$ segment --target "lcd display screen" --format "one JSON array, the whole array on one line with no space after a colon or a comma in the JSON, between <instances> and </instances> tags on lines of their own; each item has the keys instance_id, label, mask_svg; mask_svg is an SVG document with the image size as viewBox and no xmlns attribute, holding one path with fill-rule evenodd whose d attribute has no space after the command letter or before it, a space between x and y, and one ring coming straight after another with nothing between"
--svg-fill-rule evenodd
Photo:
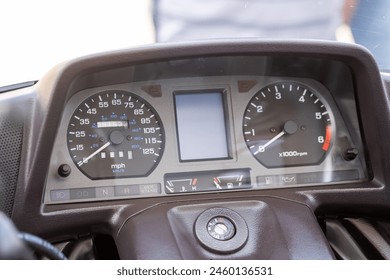
<instances>
[{"instance_id":1,"label":"lcd display screen","mask_svg":"<svg viewBox=\"0 0 390 280\"><path fill-rule=\"evenodd\" d=\"M229 158L229 149L228 144L226 119L224 101L224 94L221 92L205 92L199 93L188 92L175 94L176 116L180 156L181 161L216 159Z\"/></svg>"}]
</instances>

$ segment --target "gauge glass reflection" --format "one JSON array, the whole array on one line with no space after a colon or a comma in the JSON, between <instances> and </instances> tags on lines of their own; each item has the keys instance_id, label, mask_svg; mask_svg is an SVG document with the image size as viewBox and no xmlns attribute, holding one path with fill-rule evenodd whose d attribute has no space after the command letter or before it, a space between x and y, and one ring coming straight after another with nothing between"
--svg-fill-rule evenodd
<instances>
[{"instance_id":1,"label":"gauge glass reflection","mask_svg":"<svg viewBox=\"0 0 390 280\"><path fill-rule=\"evenodd\" d=\"M82 102L76 109L70 119L67 132L67 143L70 155L76 166L91 179L146 176L152 172L157 165L162 155L164 144L164 136L163 127L157 112L144 100L130 92L110 90L93 95Z\"/></svg>"},{"instance_id":2,"label":"gauge glass reflection","mask_svg":"<svg viewBox=\"0 0 390 280\"><path fill-rule=\"evenodd\" d=\"M279 81L263 88L255 94L246 107L243 122L243 130L245 141L251 153L260 163L269 168L310 165L319 165L324 159L331 146L333 132L332 117L332 113L328 107L323 101L319 93L302 83L291 81Z\"/></svg>"}]
</instances>

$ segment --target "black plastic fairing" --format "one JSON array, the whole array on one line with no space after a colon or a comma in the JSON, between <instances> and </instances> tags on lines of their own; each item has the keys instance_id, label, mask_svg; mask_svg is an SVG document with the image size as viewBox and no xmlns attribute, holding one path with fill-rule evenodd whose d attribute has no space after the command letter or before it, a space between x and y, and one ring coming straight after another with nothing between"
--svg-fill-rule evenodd
<instances>
[{"instance_id":1,"label":"black plastic fairing","mask_svg":"<svg viewBox=\"0 0 390 280\"><path fill-rule=\"evenodd\" d=\"M120 231L116 240L121 259L284 259L334 259L333 254L313 214L307 206L282 199L268 198L262 198L258 200L215 201L197 204L182 203L174 204L166 204L157 206L129 218ZM235 238L225 241L220 241L221 247L217 244L206 246L195 236L194 227L203 213L217 208L226 210L214 215L226 215L234 221L238 217L230 216L229 211L237 214L244 219L248 227L248 241L233 251L224 250L235 244Z\"/></svg>"}]
</instances>

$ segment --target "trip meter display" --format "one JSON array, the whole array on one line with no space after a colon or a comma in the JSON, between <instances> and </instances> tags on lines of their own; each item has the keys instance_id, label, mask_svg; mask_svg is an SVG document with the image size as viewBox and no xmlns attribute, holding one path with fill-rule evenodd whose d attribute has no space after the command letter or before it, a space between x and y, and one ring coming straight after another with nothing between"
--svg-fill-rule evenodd
<instances>
[{"instance_id":1,"label":"trip meter display","mask_svg":"<svg viewBox=\"0 0 390 280\"><path fill-rule=\"evenodd\" d=\"M304 84L291 81L281 81L268 85L257 92L246 107L243 122L243 131L247 146L255 158L266 167L271 168L320 164L324 159L332 144L332 137L334 130L332 123L333 114L324 102L319 94Z\"/></svg>"},{"instance_id":2,"label":"trip meter display","mask_svg":"<svg viewBox=\"0 0 390 280\"><path fill-rule=\"evenodd\" d=\"M127 91L111 90L96 94L83 101L74 112L69 123L67 133L67 146L73 161L80 170L91 179L97 179L145 176L152 172L158 163L163 151L164 140L163 129L160 119L156 111L145 101L139 97Z\"/></svg>"}]
</instances>

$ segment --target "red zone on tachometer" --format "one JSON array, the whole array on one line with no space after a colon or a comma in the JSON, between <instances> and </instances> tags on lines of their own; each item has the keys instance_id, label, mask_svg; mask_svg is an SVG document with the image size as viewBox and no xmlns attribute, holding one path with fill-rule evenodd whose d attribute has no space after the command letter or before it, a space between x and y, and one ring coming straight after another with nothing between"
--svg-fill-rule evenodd
<instances>
[{"instance_id":1,"label":"red zone on tachometer","mask_svg":"<svg viewBox=\"0 0 390 280\"><path fill-rule=\"evenodd\" d=\"M332 133L332 129L330 125L326 126L326 133L324 143L322 147L323 150L326 151L328 150L331 142Z\"/></svg>"}]
</instances>

